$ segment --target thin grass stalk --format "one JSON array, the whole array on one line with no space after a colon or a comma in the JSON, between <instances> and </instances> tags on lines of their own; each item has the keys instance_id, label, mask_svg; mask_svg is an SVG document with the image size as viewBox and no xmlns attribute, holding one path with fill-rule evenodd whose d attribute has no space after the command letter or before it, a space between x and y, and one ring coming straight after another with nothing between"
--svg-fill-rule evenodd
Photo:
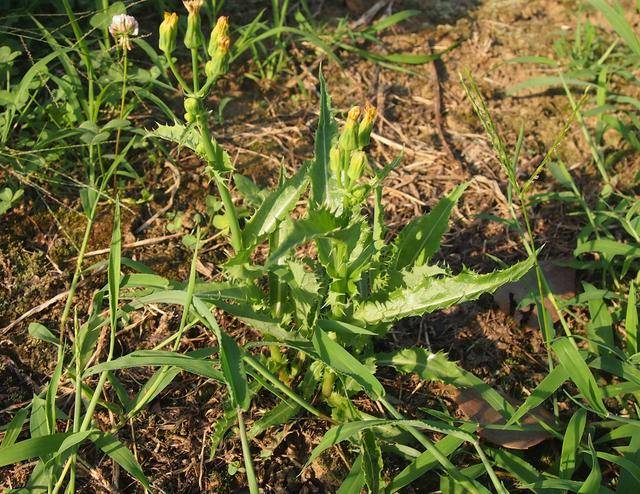
<instances>
[{"instance_id":1,"label":"thin grass stalk","mask_svg":"<svg viewBox=\"0 0 640 494\"><path fill-rule=\"evenodd\" d=\"M119 113L119 118L122 119L124 118L125 103L127 88L127 80L128 50L123 46L123 54L122 58L123 68L123 79L121 87L121 97ZM121 127L119 125L116 134L115 155L118 155L119 151L121 131ZM115 188L117 177L114 173L114 188Z\"/></svg>"},{"instance_id":2,"label":"thin grass stalk","mask_svg":"<svg viewBox=\"0 0 640 494\"><path fill-rule=\"evenodd\" d=\"M252 460L251 453L241 408L237 407L238 424L243 453L243 457L250 494L259 494L259 488Z\"/></svg>"}]
</instances>

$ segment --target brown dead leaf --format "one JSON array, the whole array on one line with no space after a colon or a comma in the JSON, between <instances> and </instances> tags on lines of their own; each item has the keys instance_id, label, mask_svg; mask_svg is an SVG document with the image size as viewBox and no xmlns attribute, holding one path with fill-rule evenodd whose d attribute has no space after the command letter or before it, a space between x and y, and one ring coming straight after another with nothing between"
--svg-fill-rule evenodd
<instances>
[{"instance_id":1,"label":"brown dead leaf","mask_svg":"<svg viewBox=\"0 0 640 494\"><path fill-rule=\"evenodd\" d=\"M482 398L479 393L472 389L454 389L451 396L463 413L471 420L475 421L480 425L496 425L506 423L505 419ZM528 449L553 436L545 431L521 431L490 429L479 427L478 434L484 439L492 443L511 449L523 450ZM553 426L554 418L546 409L536 408L521 420L521 424L532 425L538 424L537 418ZM517 407L514 399L503 394L506 400Z\"/></svg>"},{"instance_id":2,"label":"brown dead leaf","mask_svg":"<svg viewBox=\"0 0 640 494\"><path fill-rule=\"evenodd\" d=\"M534 268L519 280L505 285L495 292L494 299L500 309L504 312L514 317L519 324L523 324L532 329L539 329L537 307L533 303L527 308L517 309L518 304L524 299L537 292L537 281L535 271ZM556 265L560 260L539 262L551 291L559 299L567 299L575 296L575 289L576 277L574 268ZM545 305L555 323L559 318L557 313L549 301L545 299Z\"/></svg>"}]
</instances>

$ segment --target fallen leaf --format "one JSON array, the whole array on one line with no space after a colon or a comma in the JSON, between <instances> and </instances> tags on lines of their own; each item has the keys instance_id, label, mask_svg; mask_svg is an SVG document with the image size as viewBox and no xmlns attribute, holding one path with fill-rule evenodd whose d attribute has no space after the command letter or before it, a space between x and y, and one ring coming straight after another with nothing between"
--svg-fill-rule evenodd
<instances>
[{"instance_id":1,"label":"fallen leaf","mask_svg":"<svg viewBox=\"0 0 640 494\"><path fill-rule=\"evenodd\" d=\"M551 433L541 430L522 431L510 430L488 429L482 425L494 425L505 424L506 421L499 412L492 408L481 396L478 392L472 389L454 389L451 396L465 416L479 424L478 434L484 439L492 443L511 449L523 450L528 449L552 437ZM538 419L551 425L555 424L553 415L543 408L537 408L524 416L520 423L528 425L538 425ZM506 400L516 407L515 399L503 394Z\"/></svg>"},{"instance_id":2,"label":"fallen leaf","mask_svg":"<svg viewBox=\"0 0 640 494\"><path fill-rule=\"evenodd\" d=\"M538 291L538 287L535 270L533 269L519 280L505 285L496 291L494 299L500 309L504 312L514 317L519 324L523 324L532 329L539 329L537 306L533 304L518 309L518 306L523 299L532 297ZM558 298L567 299L575 296L576 282L575 269L557 264L563 260L540 261L540 266L549 286L550 291ZM545 299L545 306L555 323L559 318L558 314L549 301Z\"/></svg>"}]
</instances>

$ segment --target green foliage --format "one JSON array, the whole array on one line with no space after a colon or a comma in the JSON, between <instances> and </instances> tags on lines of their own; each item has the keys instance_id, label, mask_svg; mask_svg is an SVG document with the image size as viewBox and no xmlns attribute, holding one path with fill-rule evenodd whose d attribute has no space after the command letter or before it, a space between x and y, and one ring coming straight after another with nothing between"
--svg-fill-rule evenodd
<instances>
[{"instance_id":1,"label":"green foliage","mask_svg":"<svg viewBox=\"0 0 640 494\"><path fill-rule=\"evenodd\" d=\"M311 23L302 3L292 28L288 1L273 1L271 25L261 15L244 28L228 53L223 32L213 50L205 50L200 21L192 22L190 80L183 78L165 42L162 57L141 37L131 41L151 59L147 69L131 62L121 48L114 50L107 30L112 16L125 12L120 1L91 17L88 29L98 29L98 40L75 16L67 0L62 2L69 23L63 35L36 21L38 31L51 51L19 75L22 53L0 46L0 74L8 85L0 93L0 141L15 177L50 175L81 184L81 203L87 223L59 327L54 331L37 322L29 325L29 336L51 345L57 357L49 383L6 426L0 449L0 467L33 458L36 463L26 487L40 486L52 493L75 492L77 463L86 461L88 444L98 448L147 490L152 486L128 446L118 439L119 432L185 371L219 383L226 402L210 439L212 455L225 437L237 431L242 448L247 487L252 494L259 492L251 441L270 430L308 414L330 425L304 467L339 444L353 462L338 492L397 492L436 469L444 492L507 492L503 482L533 491L609 492L604 483L615 470L618 492L634 492L639 486L640 435L637 404L640 388L637 295L640 242L640 208L632 191L619 188L615 165L640 148L637 138L639 104L632 95L614 91L621 80L637 85L631 71L640 58L638 37L615 5L592 0L621 39L607 44L596 27L586 22L573 44L557 43L557 60L539 57L524 60L567 71L526 82L520 89L552 84L565 88L575 118L587 137L602 184L595 202L588 200L556 153L561 134L534 173L523 179L517 167L525 136L522 129L511 154L473 81L465 80L467 92L508 179L509 220L523 242L524 260L489 273L455 272L436 259L452 213L468 185L461 184L390 239L384 221L382 183L399 158L372 174L366 153L376 109L353 107L339 130L325 79L320 72L319 111L313 158L270 191L235 173L230 156L212 136L207 101L230 60L249 52L253 57L254 78L276 78L287 64L289 42L303 38L333 60L339 48L396 69L432 60L432 55L379 54L362 49L362 40L375 44L379 33L415 14L401 11L356 32L343 21L331 32ZM519 407L443 353L415 347L380 355L376 350L396 322L474 300L534 270L537 279L534 294L548 358L548 371ZM186 238L193 255L187 280L169 280L122 256L122 229L118 185L139 176L126 157L134 147L162 151L167 143L201 160L212 189L204 221ZM545 431L562 442L558 460L550 465L481 442L476 422L453 419L445 408L422 410L433 419L406 418L393 406L400 400L386 378L393 371L475 392L505 423L491 426L508 431ZM570 302L560 302L549 292L528 210L544 199L530 194L536 177L547 165L564 193L561 198L585 218L575 242L574 263L586 274L582 292ZM89 313L72 306L98 209L113 204L113 229L108 261L93 268L106 268L106 285L95 291ZM179 305L182 316L171 337L153 348L117 355L119 330L139 311L151 305ZM197 268L203 242L213 225L228 242L227 255L216 267L216 281L199 282ZM169 121L145 132L129 118L142 101L157 108ZM183 335L196 324L208 330L217 346L183 353ZM156 372L130 397L121 381L120 370L154 366ZM257 341L236 341L217 320L231 317L260 335ZM0 214L7 214L21 200L23 185L12 182L0 192ZM244 423L263 393L272 393L278 401L258 421ZM185 99L184 122L165 101L175 80ZM556 420L529 425L524 419L548 402ZM108 432L97 429L96 409L106 409L116 420ZM606 146L605 133L612 130L624 138L622 153ZM570 87L594 88L595 97L575 103ZM94 357L102 329L109 332L108 347ZM564 398L573 415L567 420L559 415L558 401ZM392 454L399 471L390 479L384 464ZM552 324L545 301L558 313L558 328ZM62 389L74 391L73 402L59 399ZM81 171L67 168L68 163L86 163ZM243 198L239 206L232 198L231 187ZM107 192L115 176L114 198ZM586 125L589 117L595 118L595 130Z\"/></svg>"}]
</instances>

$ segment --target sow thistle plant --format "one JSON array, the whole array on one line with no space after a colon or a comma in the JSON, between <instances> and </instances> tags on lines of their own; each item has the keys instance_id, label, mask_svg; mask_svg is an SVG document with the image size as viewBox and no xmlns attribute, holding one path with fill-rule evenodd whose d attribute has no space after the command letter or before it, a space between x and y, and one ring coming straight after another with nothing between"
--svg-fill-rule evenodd
<instances>
[{"instance_id":1,"label":"sow thistle plant","mask_svg":"<svg viewBox=\"0 0 640 494\"><path fill-rule=\"evenodd\" d=\"M0 451L0 466L35 457L40 458L26 487L55 493L75 489L75 464L87 464L81 444L91 442L149 490L152 485L131 452L117 439L118 430L136 416L184 370L225 384L228 391L227 403L212 435L212 455L221 439L236 426L241 441L248 487L253 494L259 492L249 441L269 428L305 415L324 421L329 429L308 460L307 465L332 446L345 441L352 466L340 492L394 492L437 466L459 485L471 492L489 492L471 473L456 468L448 457L465 442L472 446L496 490L506 492L470 425L437 416L439 420L407 419L393 406L398 400L376 377L377 367L387 366L465 388L484 384L441 354L414 347L384 355L374 353L374 339L384 338L396 321L472 300L526 274L534 264L533 256L508 268L482 275L466 270L456 275L433 262L452 211L467 185L459 185L427 214L412 220L388 243L381 184L401 159L379 168L370 164L366 152L377 111L372 106L352 107L339 131L324 80L320 73L320 111L315 140L315 156L290 177L282 170L277 188L264 191L248 179L235 173L229 156L212 136L206 97L228 69L230 42L228 20L221 16L206 41L200 19L201 0L184 1L188 14L184 45L191 54L192 71L190 80L182 75L174 60L178 34L178 15L166 13L159 29L159 47L184 96L184 122L158 126L149 136L170 140L193 151L206 163L205 170L222 203L223 221L218 223L228 235L231 253L220 267L218 282L197 281L196 270L201 232L195 231L190 275L186 283L160 277L144 266L121 256L120 212L116 201L107 286L94 294L91 313L84 320L76 313L72 342L57 338L42 326L33 325L31 334L57 345L61 355L48 388L17 414L7 429ZM176 333L152 350L140 350L121 356L114 355L117 325L130 319L133 312L151 304L172 304L184 307ZM217 346L183 354L179 350L185 329L200 323L216 336ZM118 369L152 365L159 368L132 399L116 375ZM219 327L214 312L238 320L260 333L261 339L241 346ZM247 428L245 416L262 390L278 397L279 403ZM392 451L408 466L385 486L382 479L383 449ZM90 365L103 327L110 328L109 354L100 363ZM58 398L58 383L68 381L75 389L75 400L68 410ZM95 410L106 410L116 418L109 431L100 429L95 419ZM380 415L374 416L357 407L355 398L378 402ZM244 221L231 196L233 186L250 214ZM32 438L16 442L27 417L31 422ZM438 432L446 437L436 443L423 431ZM495 404L505 401L492 389L486 392ZM128 48L125 33L120 45ZM306 208L297 207L304 197ZM133 32L123 24L123 33ZM38 422L47 427L33 429Z\"/></svg>"}]
</instances>

